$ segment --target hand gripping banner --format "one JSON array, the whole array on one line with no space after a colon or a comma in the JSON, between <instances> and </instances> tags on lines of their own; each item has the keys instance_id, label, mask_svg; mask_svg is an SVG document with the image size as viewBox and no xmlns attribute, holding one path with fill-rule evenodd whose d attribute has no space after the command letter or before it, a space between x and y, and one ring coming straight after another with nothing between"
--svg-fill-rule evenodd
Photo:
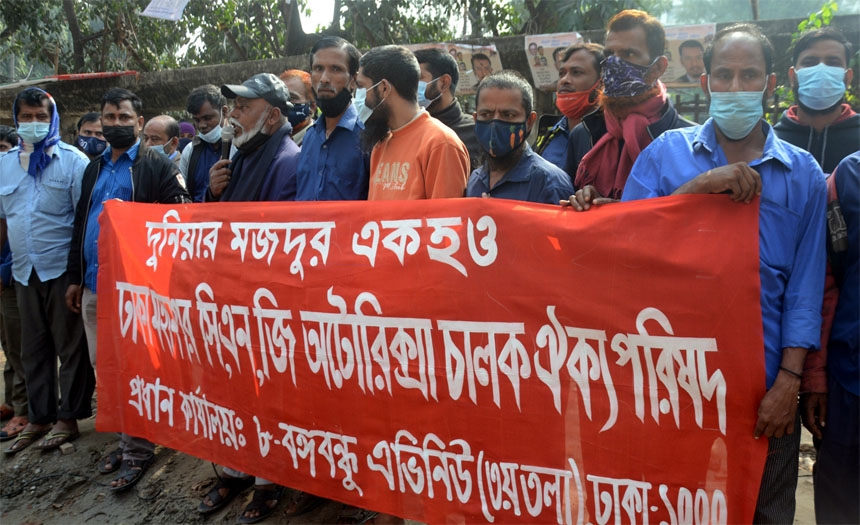
<instances>
[{"instance_id":1,"label":"hand gripping banner","mask_svg":"<svg viewBox=\"0 0 860 525\"><path fill-rule=\"evenodd\" d=\"M673 197L606 206L587 212L495 199L455 199L435 201L316 203L229 203L169 206L108 202L100 219L98 302L98 430L122 431L292 487L366 508L432 523L751 523L767 447L766 440L752 439L757 407L766 389L759 296L757 204L741 206L720 195Z\"/></svg>"}]
</instances>

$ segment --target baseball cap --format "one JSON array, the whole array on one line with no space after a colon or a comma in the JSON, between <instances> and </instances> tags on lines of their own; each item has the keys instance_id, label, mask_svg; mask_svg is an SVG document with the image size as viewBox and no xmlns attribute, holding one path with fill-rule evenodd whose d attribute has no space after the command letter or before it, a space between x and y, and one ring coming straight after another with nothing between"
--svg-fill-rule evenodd
<instances>
[{"instance_id":1,"label":"baseball cap","mask_svg":"<svg viewBox=\"0 0 860 525\"><path fill-rule=\"evenodd\" d=\"M224 96L229 99L234 99L237 97L241 97L250 99L261 98L265 100L273 106L279 108L282 114L286 115L293 106L289 101L290 94L288 89L284 83L276 76L270 73L261 73L253 76L245 81L240 85L221 85L221 91Z\"/></svg>"}]
</instances>

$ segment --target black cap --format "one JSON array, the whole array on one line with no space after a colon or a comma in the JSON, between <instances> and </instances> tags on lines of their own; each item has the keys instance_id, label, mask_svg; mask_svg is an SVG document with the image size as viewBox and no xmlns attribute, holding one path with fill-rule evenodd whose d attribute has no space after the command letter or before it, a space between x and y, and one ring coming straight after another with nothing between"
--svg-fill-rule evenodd
<instances>
[{"instance_id":1,"label":"black cap","mask_svg":"<svg viewBox=\"0 0 860 525\"><path fill-rule=\"evenodd\" d=\"M251 77L240 85L221 85L221 91L224 96L229 99L234 99L237 97L241 97L250 99L261 98L280 110L282 115L286 115L293 106L289 101L290 95L288 88L279 78L270 73L261 73Z\"/></svg>"}]
</instances>

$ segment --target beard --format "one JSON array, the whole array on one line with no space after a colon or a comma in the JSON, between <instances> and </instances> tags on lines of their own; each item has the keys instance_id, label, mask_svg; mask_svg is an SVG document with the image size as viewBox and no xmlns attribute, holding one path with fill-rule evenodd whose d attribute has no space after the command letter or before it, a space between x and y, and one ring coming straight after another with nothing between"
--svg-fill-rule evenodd
<instances>
[{"instance_id":1,"label":"beard","mask_svg":"<svg viewBox=\"0 0 860 525\"><path fill-rule=\"evenodd\" d=\"M243 127L238 121L231 117L229 120L234 129L242 130L241 134L233 139L233 145L239 148L247 143L259 133L260 133L267 117L267 113L263 113L258 120L258 121L252 129L248 130Z\"/></svg>"},{"instance_id":2,"label":"beard","mask_svg":"<svg viewBox=\"0 0 860 525\"><path fill-rule=\"evenodd\" d=\"M599 104L607 111L618 118L623 118L632 110L642 103L658 95L661 90L659 85L655 85L642 94L630 97L610 97L601 92L599 96Z\"/></svg>"},{"instance_id":3,"label":"beard","mask_svg":"<svg viewBox=\"0 0 860 525\"><path fill-rule=\"evenodd\" d=\"M361 134L361 144L363 151L370 152L376 144L380 142L389 134L390 130L389 124L390 112L388 106L383 103L376 108L371 116L365 123L365 127Z\"/></svg>"}]
</instances>

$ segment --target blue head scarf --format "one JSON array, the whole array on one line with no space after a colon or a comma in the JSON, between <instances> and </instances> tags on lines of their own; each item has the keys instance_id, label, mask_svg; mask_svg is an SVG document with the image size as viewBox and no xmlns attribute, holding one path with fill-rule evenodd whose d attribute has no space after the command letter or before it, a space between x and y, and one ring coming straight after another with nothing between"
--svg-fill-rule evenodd
<instances>
[{"instance_id":1,"label":"blue head scarf","mask_svg":"<svg viewBox=\"0 0 860 525\"><path fill-rule=\"evenodd\" d=\"M51 157L46 151L49 147L54 145L60 141L60 121L55 101L51 95L42 89L36 88L29 88L19 93L13 104L13 117L16 129L18 125L16 108L21 94L27 91L35 90L46 95L50 103L52 111L50 126L47 136L40 142L33 144L33 150L30 154L28 169L29 174L35 176L40 173L47 165L50 161ZM18 151L19 157L24 151L23 147ZM19 143L23 143L23 140L19 139Z\"/></svg>"}]
</instances>

